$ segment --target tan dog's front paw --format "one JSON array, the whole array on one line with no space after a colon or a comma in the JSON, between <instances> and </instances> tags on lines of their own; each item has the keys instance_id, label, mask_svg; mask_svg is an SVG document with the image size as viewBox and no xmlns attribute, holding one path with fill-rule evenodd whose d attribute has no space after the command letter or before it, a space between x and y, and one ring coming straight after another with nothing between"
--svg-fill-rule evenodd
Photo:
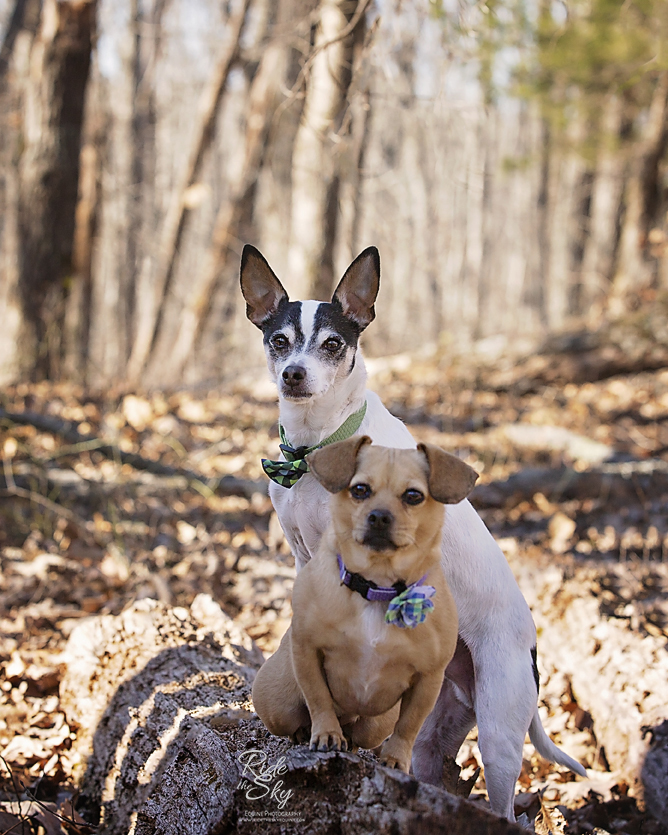
<instances>
[{"instance_id":1,"label":"tan dog's front paw","mask_svg":"<svg viewBox=\"0 0 668 835\"><path fill-rule=\"evenodd\" d=\"M381 764L390 768L397 768L408 774L411 762L411 747L402 740L393 735L381 746L380 757Z\"/></svg>"},{"instance_id":2,"label":"tan dog's front paw","mask_svg":"<svg viewBox=\"0 0 668 835\"><path fill-rule=\"evenodd\" d=\"M326 730L318 731L314 730L311 736L310 747L310 751L347 751L348 744L340 728L337 730Z\"/></svg>"}]
</instances>

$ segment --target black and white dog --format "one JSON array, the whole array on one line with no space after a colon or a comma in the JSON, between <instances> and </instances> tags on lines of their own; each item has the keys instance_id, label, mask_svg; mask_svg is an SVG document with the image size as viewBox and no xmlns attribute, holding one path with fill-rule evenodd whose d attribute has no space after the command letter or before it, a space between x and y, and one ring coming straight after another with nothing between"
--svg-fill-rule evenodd
<instances>
[{"instance_id":1,"label":"black and white dog","mask_svg":"<svg viewBox=\"0 0 668 835\"><path fill-rule=\"evenodd\" d=\"M536 632L532 616L501 550L467 499L449 509L449 520L442 537L442 565L458 608L460 637L457 653L448 668L437 705L422 728L413 751L413 772L418 779L440 785L445 755L455 756L469 731L477 722L479 744L492 811L514 821L513 798L527 732L538 753L585 777L584 768L553 744L542 727L537 707ZM365 249L348 268L329 303L314 301L292 301L260 252L247 244L241 260L241 287L250 321L262 331L269 371L278 388L283 440L291 447L315 447L338 431L353 415L364 415L354 433L370 436L374 442L388 447L413 448L416 442L402 423L388 412L377 395L366 389L366 369L357 345L360 334L375 317L374 304L379 290L380 264L377 248ZM329 495L309 472L288 489L272 481L270 495L299 571L316 551L327 522Z\"/></svg>"}]
</instances>

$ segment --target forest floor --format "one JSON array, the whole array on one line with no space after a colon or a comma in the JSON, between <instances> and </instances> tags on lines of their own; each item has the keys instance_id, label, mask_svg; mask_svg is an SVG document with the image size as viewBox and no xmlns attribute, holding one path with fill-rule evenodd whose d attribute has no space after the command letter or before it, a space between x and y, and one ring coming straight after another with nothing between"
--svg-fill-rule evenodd
<instances>
[{"instance_id":1,"label":"forest floor","mask_svg":"<svg viewBox=\"0 0 668 835\"><path fill-rule=\"evenodd\" d=\"M209 593L255 640L266 654L273 652L289 623L294 564L267 496L251 490L245 495L219 495L215 480L231 475L264 486L259 458L277 453L276 395L267 381L204 393L99 396L70 385L24 384L1 392L0 451L2 458L0 514L0 764L2 801L36 798L42 805L42 825L47 833L90 831L72 810L72 730L59 706L62 654L68 635L81 618L96 614L117 614L137 599L152 597L176 606L188 606L199 592ZM668 460L668 362L646 353L629 366L628 352L571 344L520 360L502 359L491 362L399 357L370 362L370 384L419 440L436 443L466 459L481 475L481 484L497 483L533 467L587 469L605 460ZM634 569L640 593L629 599L628 589L604 588L609 616L627 620L631 630L668 637L668 519L660 496L638 494L636 503L617 506L602 495L566 500L552 490L536 491L479 511L512 563L550 554L552 560L623 562ZM576 705L567 680L556 671L541 669L540 710L549 734L590 769L587 782L541 760L527 744L517 807L533 818L542 803L549 808L554 832L658 833L663 829L645 816L609 769L590 717ZM459 753L466 777L480 762L474 733ZM177 473L153 473L120 453L132 453L173 468ZM51 431L6 416L27 412L51 418ZM484 774L472 794L484 802ZM67 434L74 426L87 440Z\"/></svg>"}]
</instances>

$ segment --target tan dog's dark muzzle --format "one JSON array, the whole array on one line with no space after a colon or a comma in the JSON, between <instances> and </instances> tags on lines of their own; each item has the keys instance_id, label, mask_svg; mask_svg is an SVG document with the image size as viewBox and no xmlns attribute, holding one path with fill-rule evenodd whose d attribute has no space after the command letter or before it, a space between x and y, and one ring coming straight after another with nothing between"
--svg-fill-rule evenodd
<instances>
[{"instance_id":1,"label":"tan dog's dark muzzle","mask_svg":"<svg viewBox=\"0 0 668 835\"><path fill-rule=\"evenodd\" d=\"M363 544L375 550L385 550L390 549L395 550L397 546L393 539L392 534L394 522L394 516L389 510L382 508L378 508L369 512L366 522L366 526Z\"/></svg>"}]
</instances>

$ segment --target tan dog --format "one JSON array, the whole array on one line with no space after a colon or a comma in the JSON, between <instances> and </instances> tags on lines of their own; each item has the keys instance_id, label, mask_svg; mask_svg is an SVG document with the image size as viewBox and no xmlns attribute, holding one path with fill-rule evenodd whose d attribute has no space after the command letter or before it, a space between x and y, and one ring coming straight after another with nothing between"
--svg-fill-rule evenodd
<instances>
[{"instance_id":1,"label":"tan dog","mask_svg":"<svg viewBox=\"0 0 668 835\"><path fill-rule=\"evenodd\" d=\"M271 733L298 738L310 724L311 750L346 750L348 746L373 748L384 742L381 752L382 763L409 771L414 740L437 700L447 664L453 656L457 641L457 611L440 564L444 504L458 503L471 492L478 475L461 460L433 446L423 444L412 450L371 446L366 435L326 446L310 455L307 462L316 478L331 494L331 522L316 557L307 563L296 577L293 594L293 622L276 653L261 667L253 687L253 705ZM419 607L426 588L426 596L433 595L433 608L422 618ZM392 611L399 624L385 620ZM417 600L417 616L410 603Z\"/></svg>"}]
</instances>

